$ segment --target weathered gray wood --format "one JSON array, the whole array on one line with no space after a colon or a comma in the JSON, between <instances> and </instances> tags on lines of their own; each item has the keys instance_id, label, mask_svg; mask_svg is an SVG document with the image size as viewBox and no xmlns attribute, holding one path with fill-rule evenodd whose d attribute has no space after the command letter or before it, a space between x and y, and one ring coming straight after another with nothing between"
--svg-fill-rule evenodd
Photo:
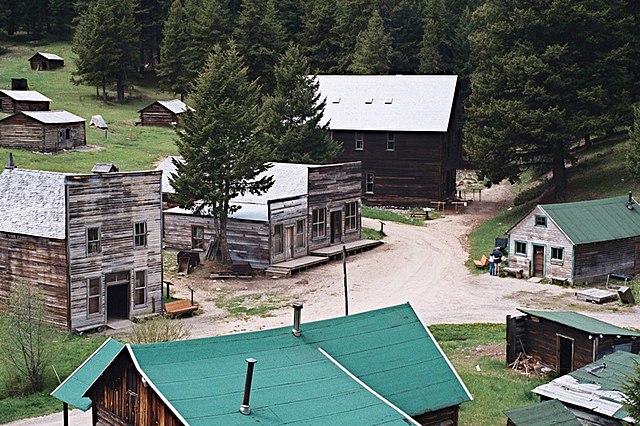
<instances>
[{"instance_id":1,"label":"weathered gray wood","mask_svg":"<svg viewBox=\"0 0 640 426\"><path fill-rule=\"evenodd\" d=\"M159 104L155 103L145 108L140 111L140 115L141 125L146 126L154 125L159 126L169 126L178 121L178 116L170 111L166 108Z\"/></svg>"},{"instance_id":2,"label":"weathered gray wood","mask_svg":"<svg viewBox=\"0 0 640 426\"><path fill-rule=\"evenodd\" d=\"M25 149L46 152L55 152L64 149L69 149L81 146L86 145L85 122L78 123L50 124L41 123L25 115L19 114L0 121L0 147L12 149ZM64 143L59 142L59 132L70 129L70 139Z\"/></svg>"}]
</instances>

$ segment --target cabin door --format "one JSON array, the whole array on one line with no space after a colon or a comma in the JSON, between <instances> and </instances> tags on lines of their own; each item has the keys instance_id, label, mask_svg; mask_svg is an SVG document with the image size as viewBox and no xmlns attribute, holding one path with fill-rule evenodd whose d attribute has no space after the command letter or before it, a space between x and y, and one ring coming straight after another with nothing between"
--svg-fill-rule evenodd
<instances>
[{"instance_id":1,"label":"cabin door","mask_svg":"<svg viewBox=\"0 0 640 426\"><path fill-rule=\"evenodd\" d=\"M544 246L533 245L533 266L532 275L535 277L544 277Z\"/></svg>"},{"instance_id":2,"label":"cabin door","mask_svg":"<svg viewBox=\"0 0 640 426\"><path fill-rule=\"evenodd\" d=\"M129 271L121 271L119 272L109 273L105 275L105 282L107 289L107 319L129 319L130 289L130 276Z\"/></svg>"},{"instance_id":3,"label":"cabin door","mask_svg":"<svg viewBox=\"0 0 640 426\"><path fill-rule=\"evenodd\" d=\"M71 129L65 128L67 129L59 129L58 132L58 148L61 149L69 149L73 148L73 143L71 139Z\"/></svg>"},{"instance_id":4,"label":"cabin door","mask_svg":"<svg viewBox=\"0 0 640 426\"><path fill-rule=\"evenodd\" d=\"M285 232L286 238L285 246L286 252L286 257L289 258L293 258L295 253L294 246L295 242L294 235L294 227L292 226L286 228L286 234Z\"/></svg>"},{"instance_id":5,"label":"cabin door","mask_svg":"<svg viewBox=\"0 0 640 426\"><path fill-rule=\"evenodd\" d=\"M332 244L336 242L340 242L342 233L342 211L335 211L331 213L331 223L330 225L331 229L331 233L330 242Z\"/></svg>"},{"instance_id":6,"label":"cabin door","mask_svg":"<svg viewBox=\"0 0 640 426\"><path fill-rule=\"evenodd\" d=\"M560 335L557 335L557 352L556 371L559 375L563 375L573 371L574 345L574 339Z\"/></svg>"}]
</instances>

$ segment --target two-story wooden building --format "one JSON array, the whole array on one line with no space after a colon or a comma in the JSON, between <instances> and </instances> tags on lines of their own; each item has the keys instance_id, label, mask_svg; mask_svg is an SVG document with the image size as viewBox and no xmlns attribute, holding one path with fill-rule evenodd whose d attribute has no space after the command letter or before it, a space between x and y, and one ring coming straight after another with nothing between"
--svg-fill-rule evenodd
<instances>
[{"instance_id":1,"label":"two-story wooden building","mask_svg":"<svg viewBox=\"0 0 640 426\"><path fill-rule=\"evenodd\" d=\"M232 260L248 262L253 268L264 269L274 263L307 255L313 250L333 244L351 242L361 239L360 182L361 170L359 162L324 165L274 163L263 175L273 176L274 184L268 191L260 195L245 194L234 199L230 203L241 208L230 215L227 225L227 237ZM181 250L206 250L210 240L217 235L215 220L210 217L198 216L177 206L164 211L164 235L166 248ZM166 161L161 164L165 171L164 192L173 192L167 177L176 171L171 162Z\"/></svg>"},{"instance_id":2,"label":"two-story wooden building","mask_svg":"<svg viewBox=\"0 0 640 426\"><path fill-rule=\"evenodd\" d=\"M154 171L119 173L68 174L16 168L10 163L0 176L0 203L2 210L0 217L0 300L6 300L14 283L22 282L38 286L45 298L49 321L58 327L70 330L81 330L103 327L113 319L131 319L136 316L162 311L162 250L161 173Z\"/></svg>"},{"instance_id":3,"label":"two-story wooden building","mask_svg":"<svg viewBox=\"0 0 640 426\"><path fill-rule=\"evenodd\" d=\"M337 161L361 161L363 203L374 205L425 205L431 200L443 200L455 194L456 170L461 153L461 134L455 118L457 76L415 75L378 76L368 75L318 75L317 79L321 96L326 102L324 121L329 126L333 139L342 143L343 150Z\"/></svg>"},{"instance_id":4,"label":"two-story wooden building","mask_svg":"<svg viewBox=\"0 0 640 426\"><path fill-rule=\"evenodd\" d=\"M61 110L53 111L22 111L7 117L0 119L0 148L22 149L45 152L54 152L71 149L86 145L86 138L85 119L69 112Z\"/></svg>"},{"instance_id":5,"label":"two-story wooden building","mask_svg":"<svg viewBox=\"0 0 640 426\"><path fill-rule=\"evenodd\" d=\"M0 110L5 113L15 113L21 111L49 111L51 99L36 91L26 90L0 90Z\"/></svg>"}]
</instances>

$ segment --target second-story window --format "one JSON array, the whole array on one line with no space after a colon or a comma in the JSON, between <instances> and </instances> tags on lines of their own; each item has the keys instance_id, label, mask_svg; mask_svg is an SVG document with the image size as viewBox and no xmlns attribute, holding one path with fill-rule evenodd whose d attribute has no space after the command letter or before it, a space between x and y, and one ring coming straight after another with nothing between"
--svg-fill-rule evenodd
<instances>
[{"instance_id":1,"label":"second-story window","mask_svg":"<svg viewBox=\"0 0 640 426\"><path fill-rule=\"evenodd\" d=\"M387 135L387 146L386 150L389 151L394 151L395 149L395 134L392 132L388 132Z\"/></svg>"},{"instance_id":2,"label":"second-story window","mask_svg":"<svg viewBox=\"0 0 640 426\"><path fill-rule=\"evenodd\" d=\"M139 247L147 247L147 229L146 222L135 222L134 225L134 247L138 248Z\"/></svg>"},{"instance_id":3,"label":"second-story window","mask_svg":"<svg viewBox=\"0 0 640 426\"><path fill-rule=\"evenodd\" d=\"M101 253L100 227L91 227L86 229L86 238L87 254L94 254Z\"/></svg>"},{"instance_id":4,"label":"second-story window","mask_svg":"<svg viewBox=\"0 0 640 426\"><path fill-rule=\"evenodd\" d=\"M355 150L363 150L364 148L364 142L363 133L361 132L355 132Z\"/></svg>"}]
</instances>

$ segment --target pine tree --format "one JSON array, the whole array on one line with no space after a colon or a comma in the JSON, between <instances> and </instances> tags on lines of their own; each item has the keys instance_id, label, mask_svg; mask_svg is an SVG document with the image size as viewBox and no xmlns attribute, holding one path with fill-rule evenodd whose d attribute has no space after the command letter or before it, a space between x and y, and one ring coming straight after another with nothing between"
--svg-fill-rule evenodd
<instances>
[{"instance_id":1,"label":"pine tree","mask_svg":"<svg viewBox=\"0 0 640 426\"><path fill-rule=\"evenodd\" d=\"M327 163L337 155L340 145L331 139L328 125L320 126L325 106L325 101L320 99L318 88L319 84L313 77L309 76L309 67L307 58L302 54L299 47L291 44L275 68L276 88L273 95L265 98L263 108L263 129L273 150L272 160L282 162L313 163Z\"/></svg>"},{"instance_id":2,"label":"pine tree","mask_svg":"<svg viewBox=\"0 0 640 426\"><path fill-rule=\"evenodd\" d=\"M117 96L118 102L124 102L126 85L130 79L129 74L134 72L138 63L139 30L135 24L133 0L119 0L116 2L112 2L112 12L115 18L115 26L112 30L112 42L111 47L117 60L115 70L115 76Z\"/></svg>"},{"instance_id":3,"label":"pine tree","mask_svg":"<svg viewBox=\"0 0 640 426\"><path fill-rule=\"evenodd\" d=\"M335 0L335 23L329 37L336 41L339 48L335 55L335 60L337 64L330 72L334 74L343 74L349 72L349 66L352 64L357 42L359 36L367 27L368 22L372 14L374 5L370 0Z\"/></svg>"},{"instance_id":4,"label":"pine tree","mask_svg":"<svg viewBox=\"0 0 640 426\"><path fill-rule=\"evenodd\" d=\"M338 40L334 37L328 36L331 32L335 25L335 5L333 0L327 0L319 2L307 2L304 14L303 25L302 31L300 35L300 44L304 53L309 59L311 70L317 73L329 73L337 68L337 60L339 49L340 49Z\"/></svg>"},{"instance_id":5,"label":"pine tree","mask_svg":"<svg viewBox=\"0 0 640 426\"><path fill-rule=\"evenodd\" d=\"M192 21L190 25L191 33L191 38L188 49L188 65L190 70L196 75L203 69L208 56L214 45L218 44L224 47L231 35L231 20L226 0L188 0L186 4L187 13Z\"/></svg>"},{"instance_id":6,"label":"pine tree","mask_svg":"<svg viewBox=\"0 0 640 426\"><path fill-rule=\"evenodd\" d=\"M358 74L385 74L389 71L391 64L392 49L390 36L386 33L382 18L378 12L375 10L370 19L366 30L359 34L352 63L349 67L349 71Z\"/></svg>"},{"instance_id":7,"label":"pine tree","mask_svg":"<svg viewBox=\"0 0 640 426\"><path fill-rule=\"evenodd\" d=\"M134 14L136 24L140 30L140 59L145 66L155 66L161 58L160 55L160 47L162 39L163 26L168 16L168 12L171 5L171 0L137 0L137 3Z\"/></svg>"},{"instance_id":8,"label":"pine tree","mask_svg":"<svg viewBox=\"0 0 640 426\"><path fill-rule=\"evenodd\" d=\"M48 19L51 34L59 38L69 38L72 34L72 24L75 13L73 0L48 0Z\"/></svg>"},{"instance_id":9,"label":"pine tree","mask_svg":"<svg viewBox=\"0 0 640 426\"><path fill-rule=\"evenodd\" d=\"M634 111L634 121L629 133L629 145L626 156L627 169L636 179L640 179L640 105L635 105L633 109Z\"/></svg>"},{"instance_id":10,"label":"pine tree","mask_svg":"<svg viewBox=\"0 0 640 426\"><path fill-rule=\"evenodd\" d=\"M640 364L636 364L633 375L629 376L623 386L623 391L626 396L624 405L629 414L636 422L640 422Z\"/></svg>"},{"instance_id":11,"label":"pine tree","mask_svg":"<svg viewBox=\"0 0 640 426\"><path fill-rule=\"evenodd\" d=\"M420 64L418 70L419 74L442 74L445 67L443 60L439 51L440 39L435 21L431 18L426 18L424 25L424 33L419 54L419 60Z\"/></svg>"},{"instance_id":12,"label":"pine tree","mask_svg":"<svg viewBox=\"0 0 640 426\"><path fill-rule=\"evenodd\" d=\"M160 86L164 90L171 93L179 94L182 101L186 93L188 93L191 82L195 76L194 70L189 67L189 50L192 40L192 34L188 26L189 20L185 5L183 0L175 0L171 5L167 19L164 26L163 37L160 49L160 53L162 60L157 68L157 74Z\"/></svg>"},{"instance_id":13,"label":"pine tree","mask_svg":"<svg viewBox=\"0 0 640 426\"><path fill-rule=\"evenodd\" d=\"M176 143L184 162L176 162L177 172L172 181L178 205L184 208L194 209L195 214L214 217L216 221L224 260L230 260L226 232L228 215L237 210L230 202L233 198L246 193L259 194L269 189L273 182L271 177L256 178L258 174L267 170L269 165L264 163L269 156L269 149L259 133L259 109L260 89L255 81L248 81L248 71L242 60L235 43L231 42L229 48L224 51L219 45L214 48L206 64L205 69L199 76L190 101L196 111L185 112Z\"/></svg>"}]
</instances>

